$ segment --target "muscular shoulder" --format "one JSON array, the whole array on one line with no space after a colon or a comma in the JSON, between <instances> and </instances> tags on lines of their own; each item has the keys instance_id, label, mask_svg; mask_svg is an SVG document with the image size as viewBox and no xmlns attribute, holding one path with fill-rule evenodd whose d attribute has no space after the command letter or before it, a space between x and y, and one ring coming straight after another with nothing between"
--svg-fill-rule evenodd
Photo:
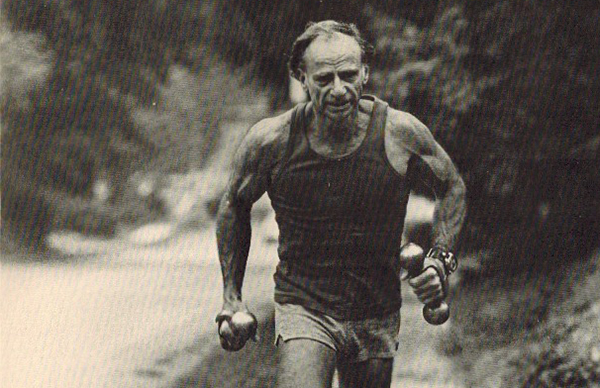
<instances>
[{"instance_id":1,"label":"muscular shoulder","mask_svg":"<svg viewBox=\"0 0 600 388\"><path fill-rule=\"evenodd\" d=\"M270 176L284 154L289 136L289 130L291 118L291 111L278 116L262 120L250 128L237 150L234 160L231 176L226 191L227 203L248 208L267 190Z\"/></svg>"},{"instance_id":2,"label":"muscular shoulder","mask_svg":"<svg viewBox=\"0 0 600 388\"><path fill-rule=\"evenodd\" d=\"M404 148L412 153L420 155L428 155L435 151L436 144L435 139L428 128L418 119L409 113L398 110L392 108L388 108L388 119L386 125L386 138L388 138L390 146Z\"/></svg>"},{"instance_id":3,"label":"muscular shoulder","mask_svg":"<svg viewBox=\"0 0 600 388\"><path fill-rule=\"evenodd\" d=\"M257 123L250 128L240 146L239 152L247 158L257 158L264 162L268 162L268 164L276 163L284 154L289 137L292 109L280 115L262 120Z\"/></svg>"},{"instance_id":4,"label":"muscular shoulder","mask_svg":"<svg viewBox=\"0 0 600 388\"><path fill-rule=\"evenodd\" d=\"M415 165L421 181L425 182L430 187L440 189L445 182L458 176L455 167L447 154L436 141L428 128L411 114L389 108L388 120L386 127L386 152L392 164L400 171L405 171L412 156L417 156Z\"/></svg>"}]
</instances>

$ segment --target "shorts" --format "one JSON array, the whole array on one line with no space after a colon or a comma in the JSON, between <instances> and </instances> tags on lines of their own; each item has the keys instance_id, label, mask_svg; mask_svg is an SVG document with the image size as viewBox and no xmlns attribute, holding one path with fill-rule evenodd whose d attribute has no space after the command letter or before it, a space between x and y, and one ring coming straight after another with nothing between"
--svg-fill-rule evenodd
<instances>
[{"instance_id":1,"label":"shorts","mask_svg":"<svg viewBox=\"0 0 600 388\"><path fill-rule=\"evenodd\" d=\"M275 312L275 345L279 344L281 340L285 342L294 339L307 339L316 341L336 351L338 360L349 363L362 362L369 359L382 358L393 358L397 352L399 344L398 337L400 326L400 310L385 316L360 320L338 320L316 311L307 309L299 305L291 304L282 304L276 303Z\"/></svg>"}]
</instances>

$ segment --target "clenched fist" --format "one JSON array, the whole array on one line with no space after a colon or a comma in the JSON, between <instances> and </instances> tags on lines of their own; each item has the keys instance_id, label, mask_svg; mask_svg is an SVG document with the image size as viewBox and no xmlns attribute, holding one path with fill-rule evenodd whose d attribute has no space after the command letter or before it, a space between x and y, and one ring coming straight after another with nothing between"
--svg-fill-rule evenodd
<instances>
[{"instance_id":1,"label":"clenched fist","mask_svg":"<svg viewBox=\"0 0 600 388\"><path fill-rule=\"evenodd\" d=\"M429 268L416 277L410 279L408 283L413 289L413 291L418 298L420 302L426 305L436 305L443 301L445 294L443 284L437 271L434 268L430 267Z\"/></svg>"},{"instance_id":2,"label":"clenched fist","mask_svg":"<svg viewBox=\"0 0 600 388\"><path fill-rule=\"evenodd\" d=\"M252 313L245 311L232 312L227 310L224 310L217 315L216 319L221 346L228 351L238 351L244 347L248 339L257 340L256 336L258 324L256 317Z\"/></svg>"}]
</instances>

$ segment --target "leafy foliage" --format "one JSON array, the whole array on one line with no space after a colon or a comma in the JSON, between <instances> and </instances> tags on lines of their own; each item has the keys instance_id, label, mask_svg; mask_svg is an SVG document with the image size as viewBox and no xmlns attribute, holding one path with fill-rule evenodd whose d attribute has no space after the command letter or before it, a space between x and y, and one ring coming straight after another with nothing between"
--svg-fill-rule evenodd
<instances>
[{"instance_id":1,"label":"leafy foliage","mask_svg":"<svg viewBox=\"0 0 600 388\"><path fill-rule=\"evenodd\" d=\"M532 251L544 259L567 247L573 252L593 244L597 239L600 203L595 189L600 181L598 163L600 102L594 95L600 88L600 79L593 65L600 60L598 21L600 10L595 2L527 1L494 0L478 2L459 0L449 2L389 1L290 1L273 4L256 1L153 1L7 0L2 5L3 14L19 39L28 39L39 71L51 77L28 88L12 87L2 97L3 155L30 153L36 157L14 162L26 186L47 185L70 195L86 195L96 174L107 174L117 181L140 167L181 170L202 165L218 140L220 117L227 114L223 107L251 98L253 90L274 90L273 107L286 107L287 70L285 64L292 42L308 21L332 18L355 22L377 49L369 91L383 97L396 107L413 113L428 125L458 165L469 186L469 226L464 241L469 248L495 247L507 263ZM252 90L238 87L248 81L256 81Z\"/></svg>"},{"instance_id":2,"label":"leafy foliage","mask_svg":"<svg viewBox=\"0 0 600 388\"><path fill-rule=\"evenodd\" d=\"M470 249L478 241L484 246L502 247L502 257L526 256L528 251L540 251L543 260L556 249L567 247L573 251L594 243L598 230L598 197L592 186L600 182L596 166L598 162L599 101L591 96L600 88L600 78L592 67L600 58L598 27L594 24L600 14L599 7L572 6L560 3L495 1L478 4L457 1L439 7L431 24L421 27L406 18L393 17L372 8L365 10L371 19L379 59L373 76L374 88L395 106L410 111L426 123L458 164L468 183L470 212ZM578 226L586 222L585 231Z\"/></svg>"},{"instance_id":3,"label":"leafy foliage","mask_svg":"<svg viewBox=\"0 0 600 388\"><path fill-rule=\"evenodd\" d=\"M443 347L447 354L455 354L466 372L466 386L491 387L596 387L600 381L600 328L597 324L600 318L600 300L596 292L600 280L599 253L598 248L588 257L583 257L575 263L565 262L542 271L533 268L510 276L465 278L459 290L454 288L452 299L452 307L456 314L448 336L444 340Z\"/></svg>"},{"instance_id":4,"label":"leafy foliage","mask_svg":"<svg viewBox=\"0 0 600 388\"><path fill-rule=\"evenodd\" d=\"M215 7L209 3L195 2L80 1L74 0L20 2L10 0L2 3L2 47L10 50L18 58L2 65L2 115L4 175L2 217L18 229L24 241L42 242L46 233L54 227L75 229L83 232L111 234L118 222L148 219L145 200L135 198L129 177L136 171L178 171L200 166L207 161L219 137L219 123L234 98L251 98L248 88L242 85L248 81L226 65L213 48L214 40L207 31L215 30ZM93 204L94 186L98 180L108 180L111 193L109 203ZM32 207L44 209L43 216L28 213Z\"/></svg>"}]
</instances>

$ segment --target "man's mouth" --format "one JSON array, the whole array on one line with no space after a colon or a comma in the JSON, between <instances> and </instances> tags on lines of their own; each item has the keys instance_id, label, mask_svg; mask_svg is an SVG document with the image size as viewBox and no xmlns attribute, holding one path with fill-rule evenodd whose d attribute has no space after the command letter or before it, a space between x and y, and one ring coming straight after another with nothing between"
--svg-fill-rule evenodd
<instances>
[{"instance_id":1,"label":"man's mouth","mask_svg":"<svg viewBox=\"0 0 600 388\"><path fill-rule=\"evenodd\" d=\"M350 101L344 101L346 102L338 103L330 103L329 106L334 110L343 110L347 109L350 105Z\"/></svg>"}]
</instances>

